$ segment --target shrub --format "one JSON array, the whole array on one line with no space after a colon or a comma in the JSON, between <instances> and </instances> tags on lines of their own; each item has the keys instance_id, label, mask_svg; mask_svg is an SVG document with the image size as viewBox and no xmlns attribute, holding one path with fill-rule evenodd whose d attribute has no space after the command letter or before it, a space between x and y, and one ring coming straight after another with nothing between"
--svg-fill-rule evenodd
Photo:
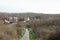
<instances>
[{"instance_id":1,"label":"shrub","mask_svg":"<svg viewBox=\"0 0 60 40\"><path fill-rule=\"evenodd\" d=\"M33 31L35 39L36 40L60 40L60 26L59 28L60 24L60 21L59 23L60 19L56 20L58 19L52 19L50 20L44 20L40 21L42 20L38 21L31 21L28 26L31 27L31 28ZM55 36L54 37L54 35L55 35ZM58 35L59 35L59 36L58 37ZM57 39L55 39L55 38L56 38Z\"/></svg>"}]
</instances>

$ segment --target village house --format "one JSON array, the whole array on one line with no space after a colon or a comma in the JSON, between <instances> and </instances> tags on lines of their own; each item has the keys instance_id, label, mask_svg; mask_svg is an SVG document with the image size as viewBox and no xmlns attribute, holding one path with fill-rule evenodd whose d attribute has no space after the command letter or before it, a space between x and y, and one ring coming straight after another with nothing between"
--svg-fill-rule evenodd
<instances>
[{"instance_id":1,"label":"village house","mask_svg":"<svg viewBox=\"0 0 60 40\"><path fill-rule=\"evenodd\" d=\"M24 22L26 22L30 20L30 18L29 17L25 17L24 20Z\"/></svg>"},{"instance_id":2,"label":"village house","mask_svg":"<svg viewBox=\"0 0 60 40\"><path fill-rule=\"evenodd\" d=\"M26 22L30 20L30 18L28 17L23 17L25 18L20 18L19 21L22 22Z\"/></svg>"},{"instance_id":3,"label":"village house","mask_svg":"<svg viewBox=\"0 0 60 40\"><path fill-rule=\"evenodd\" d=\"M13 21L13 17L10 17L8 18L11 24Z\"/></svg>"},{"instance_id":4,"label":"village house","mask_svg":"<svg viewBox=\"0 0 60 40\"><path fill-rule=\"evenodd\" d=\"M9 17L4 19L4 23L9 23L18 22L18 18L16 17Z\"/></svg>"},{"instance_id":5,"label":"village house","mask_svg":"<svg viewBox=\"0 0 60 40\"><path fill-rule=\"evenodd\" d=\"M22 22L26 22L30 21L30 18L28 17L26 17L18 19L18 17L10 17L12 16L9 17L5 19L4 18L4 23L17 23L18 21Z\"/></svg>"},{"instance_id":6,"label":"village house","mask_svg":"<svg viewBox=\"0 0 60 40\"><path fill-rule=\"evenodd\" d=\"M10 21L9 20L5 18L3 23L10 23Z\"/></svg>"},{"instance_id":7,"label":"village house","mask_svg":"<svg viewBox=\"0 0 60 40\"><path fill-rule=\"evenodd\" d=\"M18 22L18 17L14 17L14 22Z\"/></svg>"}]
</instances>

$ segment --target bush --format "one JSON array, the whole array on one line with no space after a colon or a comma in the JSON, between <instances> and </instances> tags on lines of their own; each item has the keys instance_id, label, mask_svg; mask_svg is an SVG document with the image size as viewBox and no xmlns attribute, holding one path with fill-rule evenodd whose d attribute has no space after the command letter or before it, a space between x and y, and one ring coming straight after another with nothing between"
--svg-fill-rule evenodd
<instances>
[{"instance_id":1,"label":"bush","mask_svg":"<svg viewBox=\"0 0 60 40\"><path fill-rule=\"evenodd\" d=\"M14 40L18 39L19 36L23 36L21 35L22 31L23 30L24 30L22 26L18 24L10 24L6 25L1 22L0 23L0 40Z\"/></svg>"},{"instance_id":2,"label":"bush","mask_svg":"<svg viewBox=\"0 0 60 40\"><path fill-rule=\"evenodd\" d=\"M0 26L0 40L12 40L17 38L17 34L15 29L11 27L4 26Z\"/></svg>"},{"instance_id":3,"label":"bush","mask_svg":"<svg viewBox=\"0 0 60 40\"><path fill-rule=\"evenodd\" d=\"M55 19L50 19L52 20L45 20L35 21L31 21L28 26L31 27L31 28L33 31L35 39L36 40L60 40L60 26L59 28L60 24L60 21L59 23L60 19L59 20ZM55 35L55 36L54 37L54 35ZM58 37L58 35L59 35L59 36ZM55 39L55 38L56 38L57 39Z\"/></svg>"}]
</instances>

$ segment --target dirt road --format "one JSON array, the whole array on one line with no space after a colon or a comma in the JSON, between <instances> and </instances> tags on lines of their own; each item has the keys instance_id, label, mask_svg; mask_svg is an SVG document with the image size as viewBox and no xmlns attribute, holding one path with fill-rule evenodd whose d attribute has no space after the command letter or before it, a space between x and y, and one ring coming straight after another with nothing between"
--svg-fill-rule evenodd
<instances>
[{"instance_id":1,"label":"dirt road","mask_svg":"<svg viewBox=\"0 0 60 40\"><path fill-rule=\"evenodd\" d=\"M26 31L23 37L21 37L23 38L19 40L29 40L29 32L27 28Z\"/></svg>"}]
</instances>

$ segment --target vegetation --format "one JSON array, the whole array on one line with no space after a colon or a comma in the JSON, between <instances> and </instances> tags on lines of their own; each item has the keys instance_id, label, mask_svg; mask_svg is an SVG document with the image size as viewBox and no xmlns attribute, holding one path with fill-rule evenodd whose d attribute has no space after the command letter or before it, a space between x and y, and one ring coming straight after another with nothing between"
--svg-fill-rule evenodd
<instances>
[{"instance_id":1,"label":"vegetation","mask_svg":"<svg viewBox=\"0 0 60 40\"><path fill-rule=\"evenodd\" d=\"M25 31L24 29L27 25L27 27L32 29L32 31L30 31L30 35L29 33L30 37L30 40L60 40L60 14L43 14L29 13L14 13L16 14L10 13L12 14L4 13L0 13L0 40L16 40L17 38L21 38L23 35ZM6 24L8 25L3 24L3 22L4 18L8 18L10 16L17 16L20 20L20 18L24 18L26 15L26 17L30 17L30 21L25 23L21 22L20 22L16 24Z\"/></svg>"},{"instance_id":2,"label":"vegetation","mask_svg":"<svg viewBox=\"0 0 60 40\"><path fill-rule=\"evenodd\" d=\"M29 27L31 27L34 34L35 40L60 40L60 30L59 32L60 28L60 24L59 20L57 20L51 19L53 20L49 20L37 21L31 21L33 22L29 23ZM59 35L59 36L58 37L58 35Z\"/></svg>"},{"instance_id":3,"label":"vegetation","mask_svg":"<svg viewBox=\"0 0 60 40\"><path fill-rule=\"evenodd\" d=\"M29 35L31 36L29 36L30 40L34 40L33 33L32 35L31 31Z\"/></svg>"},{"instance_id":4,"label":"vegetation","mask_svg":"<svg viewBox=\"0 0 60 40\"><path fill-rule=\"evenodd\" d=\"M19 32L18 39L16 40L20 40L23 36L24 35L26 30L24 28L21 32L20 34Z\"/></svg>"},{"instance_id":5,"label":"vegetation","mask_svg":"<svg viewBox=\"0 0 60 40\"><path fill-rule=\"evenodd\" d=\"M30 40L34 40L34 38L32 30L29 30L29 38ZM31 28L30 27L30 29L31 29Z\"/></svg>"},{"instance_id":6,"label":"vegetation","mask_svg":"<svg viewBox=\"0 0 60 40\"><path fill-rule=\"evenodd\" d=\"M1 20L0 21L0 40L17 40L18 38L21 39L18 37L22 37L25 31L23 25L15 24L7 24L7 25L2 23L4 22Z\"/></svg>"},{"instance_id":7,"label":"vegetation","mask_svg":"<svg viewBox=\"0 0 60 40\"><path fill-rule=\"evenodd\" d=\"M12 27L5 25L0 21L0 40L13 40L17 38L17 34L15 29Z\"/></svg>"}]
</instances>

